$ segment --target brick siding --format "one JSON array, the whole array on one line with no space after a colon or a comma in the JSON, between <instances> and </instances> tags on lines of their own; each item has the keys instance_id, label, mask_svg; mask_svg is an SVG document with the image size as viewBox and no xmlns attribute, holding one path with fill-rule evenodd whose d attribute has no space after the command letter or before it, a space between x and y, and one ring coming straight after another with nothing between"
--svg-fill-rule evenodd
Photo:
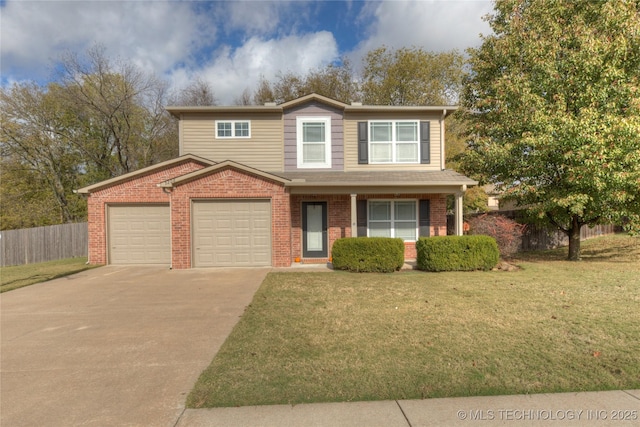
<instances>
[{"instance_id":1,"label":"brick siding","mask_svg":"<svg viewBox=\"0 0 640 427\"><path fill-rule=\"evenodd\" d=\"M204 168L202 164L190 160L190 161L171 166L160 170L153 171L146 175L133 178L93 192L88 197L88 223L89 243L88 260L90 264L104 264L108 263L107 244L107 231L106 214L108 204L169 203L169 195L164 192L162 188L157 187L157 183Z\"/></svg>"},{"instance_id":2,"label":"brick siding","mask_svg":"<svg viewBox=\"0 0 640 427\"><path fill-rule=\"evenodd\" d=\"M331 247L337 239L351 236L351 206L350 195L291 195L281 183L238 170L231 167L216 171L189 182L178 185L169 194L157 187L158 183L201 169L204 165L191 161L178 164L95 191L88 196L89 243L89 263L94 264L104 264L108 263L106 211L109 204L123 204L163 203L171 205L172 235L172 267L178 269L191 268L191 200L206 199L269 199L271 203L272 265L276 267L288 267L297 257L308 263L324 263L331 259ZM304 201L327 201L329 257L325 259L304 259L302 253L302 215L301 208ZM431 236L446 235L446 197L436 194L404 194L398 197L392 194L358 194L358 200L381 199L430 199ZM405 259L416 258L415 243L405 243Z\"/></svg>"},{"instance_id":3,"label":"brick siding","mask_svg":"<svg viewBox=\"0 0 640 427\"><path fill-rule=\"evenodd\" d=\"M173 229L172 238L172 264L175 269L185 269L191 267L191 212L192 200L205 199L271 199L272 266L277 267L289 267L291 262L289 234L290 230L290 206L289 195L282 184L235 170L231 168L226 168L181 185L176 186L171 195Z\"/></svg>"},{"instance_id":4,"label":"brick siding","mask_svg":"<svg viewBox=\"0 0 640 427\"><path fill-rule=\"evenodd\" d=\"M305 263L324 263L331 259L331 249L335 240L344 237L351 237L351 206L350 195L293 195L291 199L291 262L298 258ZM302 248L302 203L311 201L326 201L328 213L328 234L329 258L304 259ZM397 197L393 194L358 194L357 200L384 199L390 200L397 199L430 199L430 236L446 235L446 196L437 194L403 194ZM405 259L415 259L417 256L414 242L406 242L405 247Z\"/></svg>"}]
</instances>

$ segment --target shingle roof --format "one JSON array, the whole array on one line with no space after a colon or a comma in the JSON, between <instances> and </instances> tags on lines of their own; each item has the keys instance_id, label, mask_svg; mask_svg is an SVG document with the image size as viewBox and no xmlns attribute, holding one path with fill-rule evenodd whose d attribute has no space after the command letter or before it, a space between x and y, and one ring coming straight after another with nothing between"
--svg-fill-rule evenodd
<instances>
[{"instance_id":1,"label":"shingle roof","mask_svg":"<svg viewBox=\"0 0 640 427\"><path fill-rule=\"evenodd\" d=\"M476 185L477 182L463 175L451 170L444 170L440 171L316 171L274 172L268 173L290 180L289 186L370 186L393 185L413 186L460 185Z\"/></svg>"}]
</instances>

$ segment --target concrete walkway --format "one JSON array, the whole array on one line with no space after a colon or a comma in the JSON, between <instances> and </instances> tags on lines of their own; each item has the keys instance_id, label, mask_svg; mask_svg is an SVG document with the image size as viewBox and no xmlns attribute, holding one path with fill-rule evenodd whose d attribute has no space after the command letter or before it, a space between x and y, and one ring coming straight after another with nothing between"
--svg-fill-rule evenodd
<instances>
[{"instance_id":1,"label":"concrete walkway","mask_svg":"<svg viewBox=\"0 0 640 427\"><path fill-rule=\"evenodd\" d=\"M640 426L640 390L619 391L526 395L368 402L259 406L232 408L186 409L176 427L210 427L223 426L246 427L286 427L290 426L321 427L384 427L471 426L475 427L492 426L598 426Z\"/></svg>"}]
</instances>

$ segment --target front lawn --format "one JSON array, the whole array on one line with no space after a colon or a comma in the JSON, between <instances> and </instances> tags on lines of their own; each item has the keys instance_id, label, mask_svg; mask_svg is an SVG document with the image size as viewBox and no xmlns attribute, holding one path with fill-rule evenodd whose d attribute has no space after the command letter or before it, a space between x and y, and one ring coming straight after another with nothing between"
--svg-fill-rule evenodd
<instances>
[{"instance_id":1,"label":"front lawn","mask_svg":"<svg viewBox=\"0 0 640 427\"><path fill-rule=\"evenodd\" d=\"M436 397L640 388L640 238L614 236L583 242L584 261L575 263L559 260L557 252L532 254L517 262L522 269L512 272L356 274L346 273L273 273L268 276L227 341L193 388L187 402L189 407L204 407L315 402L429 398Z\"/></svg>"},{"instance_id":2,"label":"front lawn","mask_svg":"<svg viewBox=\"0 0 640 427\"><path fill-rule=\"evenodd\" d=\"M50 280L83 271L96 266L86 264L87 257L77 257L40 263L6 267L0 268L0 292L8 291L33 284Z\"/></svg>"}]
</instances>

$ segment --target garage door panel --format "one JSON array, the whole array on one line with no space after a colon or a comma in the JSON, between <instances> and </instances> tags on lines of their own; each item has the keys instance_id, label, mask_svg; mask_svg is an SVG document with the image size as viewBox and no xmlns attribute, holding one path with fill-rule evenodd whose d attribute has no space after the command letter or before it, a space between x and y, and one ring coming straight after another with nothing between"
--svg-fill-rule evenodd
<instances>
[{"instance_id":1,"label":"garage door panel","mask_svg":"<svg viewBox=\"0 0 640 427\"><path fill-rule=\"evenodd\" d=\"M108 207L109 253L109 263L114 264L164 264L169 265L171 261L170 247L170 217L168 205L117 205Z\"/></svg>"},{"instance_id":2,"label":"garage door panel","mask_svg":"<svg viewBox=\"0 0 640 427\"><path fill-rule=\"evenodd\" d=\"M215 201L198 201L193 204L193 239L194 267L231 266L266 266L271 265L271 205L269 200L217 200Z\"/></svg>"},{"instance_id":3,"label":"garage door panel","mask_svg":"<svg viewBox=\"0 0 640 427\"><path fill-rule=\"evenodd\" d=\"M219 251L230 250L230 249L233 245L233 240L231 236L218 236L214 239L212 239L217 247Z\"/></svg>"},{"instance_id":4,"label":"garage door panel","mask_svg":"<svg viewBox=\"0 0 640 427\"><path fill-rule=\"evenodd\" d=\"M237 236L235 240L235 243L236 247L240 248L245 247L245 248L249 248L253 245L251 245L251 240L250 236Z\"/></svg>"}]
</instances>

